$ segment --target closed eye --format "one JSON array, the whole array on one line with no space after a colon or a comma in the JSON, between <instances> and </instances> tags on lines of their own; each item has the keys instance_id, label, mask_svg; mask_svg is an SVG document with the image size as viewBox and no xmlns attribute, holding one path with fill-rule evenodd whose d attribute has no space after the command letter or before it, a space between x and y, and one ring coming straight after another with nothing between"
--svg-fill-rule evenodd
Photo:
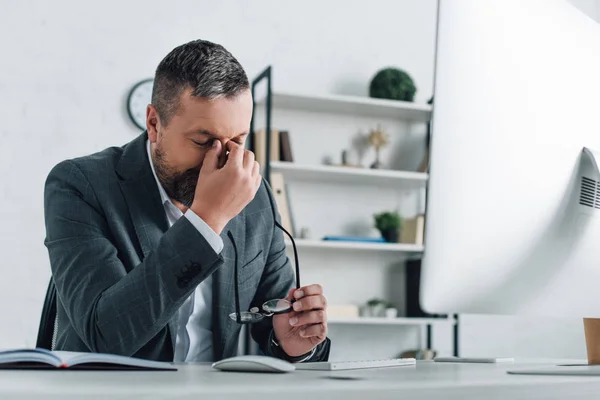
<instances>
[{"instance_id":1,"label":"closed eye","mask_svg":"<svg viewBox=\"0 0 600 400\"><path fill-rule=\"evenodd\" d=\"M205 148L212 147L213 144L215 139L211 139L205 142L200 142L193 140L191 141L197 146ZM233 142L239 145L241 145L243 144L243 140L234 140Z\"/></svg>"},{"instance_id":2,"label":"closed eye","mask_svg":"<svg viewBox=\"0 0 600 400\"><path fill-rule=\"evenodd\" d=\"M214 139L209 139L208 141L204 142L200 142L193 140L192 141L194 144L200 147L207 148L212 146L214 142Z\"/></svg>"}]
</instances>

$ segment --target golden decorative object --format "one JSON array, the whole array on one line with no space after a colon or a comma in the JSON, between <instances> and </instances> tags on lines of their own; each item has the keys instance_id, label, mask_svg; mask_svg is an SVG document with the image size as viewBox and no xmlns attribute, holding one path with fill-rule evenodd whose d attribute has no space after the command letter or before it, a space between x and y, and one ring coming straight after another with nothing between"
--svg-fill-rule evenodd
<instances>
[{"instance_id":1,"label":"golden decorative object","mask_svg":"<svg viewBox=\"0 0 600 400\"><path fill-rule=\"evenodd\" d=\"M376 169L381 168L380 155L380 150L389 144L389 135L383 131L379 124L377 129L371 130L368 137L369 144L375 148L376 154L376 158L375 162L371 166L371 168Z\"/></svg>"}]
</instances>

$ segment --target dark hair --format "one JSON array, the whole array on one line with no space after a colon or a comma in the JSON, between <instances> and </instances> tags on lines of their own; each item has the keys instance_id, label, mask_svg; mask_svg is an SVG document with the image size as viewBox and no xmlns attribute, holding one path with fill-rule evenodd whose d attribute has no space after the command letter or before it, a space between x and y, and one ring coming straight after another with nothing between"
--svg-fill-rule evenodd
<instances>
[{"instance_id":1,"label":"dark hair","mask_svg":"<svg viewBox=\"0 0 600 400\"><path fill-rule=\"evenodd\" d=\"M162 124L167 125L172 117L178 111L180 94L187 89L192 89L192 96L213 99L223 97L230 98L249 88L248 78L244 70L235 57L222 46L205 40L195 40L174 48L160 63L157 68L154 79L152 97L152 104L156 107Z\"/></svg>"}]
</instances>

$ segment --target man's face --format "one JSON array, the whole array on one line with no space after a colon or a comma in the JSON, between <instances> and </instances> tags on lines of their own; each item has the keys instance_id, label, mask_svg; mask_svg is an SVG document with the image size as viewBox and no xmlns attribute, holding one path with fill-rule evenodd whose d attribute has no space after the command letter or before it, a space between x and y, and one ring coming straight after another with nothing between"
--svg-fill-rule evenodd
<instances>
[{"instance_id":1,"label":"man's face","mask_svg":"<svg viewBox=\"0 0 600 400\"><path fill-rule=\"evenodd\" d=\"M200 170L207 152L216 140L221 142L223 150L218 165L223 166L226 159L225 149L229 140L243 146L247 138L252 114L252 98L249 89L230 99L222 98L211 100L191 96L191 88L182 93L178 109L166 126L162 125L156 110L151 104L147 110L147 125L153 161L157 176L169 197L189 208L192 204Z\"/></svg>"}]
</instances>

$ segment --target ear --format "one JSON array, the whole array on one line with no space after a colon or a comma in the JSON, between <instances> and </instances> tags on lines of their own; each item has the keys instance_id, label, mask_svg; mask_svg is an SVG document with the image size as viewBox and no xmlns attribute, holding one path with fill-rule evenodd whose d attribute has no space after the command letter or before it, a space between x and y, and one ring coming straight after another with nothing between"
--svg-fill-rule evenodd
<instances>
[{"instance_id":1,"label":"ear","mask_svg":"<svg viewBox=\"0 0 600 400\"><path fill-rule=\"evenodd\" d=\"M158 132L160 128L160 120L156 108L151 104L147 105L146 119L146 123L147 127L148 137L151 143L155 143L157 140Z\"/></svg>"}]
</instances>

